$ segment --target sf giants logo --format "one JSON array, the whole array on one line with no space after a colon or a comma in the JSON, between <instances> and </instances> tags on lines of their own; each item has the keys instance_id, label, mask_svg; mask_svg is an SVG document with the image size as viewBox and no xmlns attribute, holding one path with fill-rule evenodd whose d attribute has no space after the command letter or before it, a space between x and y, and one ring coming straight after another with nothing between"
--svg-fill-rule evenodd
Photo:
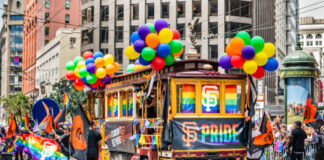
<instances>
[{"instance_id":1,"label":"sf giants logo","mask_svg":"<svg viewBox=\"0 0 324 160\"><path fill-rule=\"evenodd\" d=\"M186 141L186 146L189 147L191 146L191 143L196 141L197 139L197 132L195 132L199 129L196 122L184 122L182 126L183 126L182 129L185 134L186 135L182 135L182 138L185 143Z\"/></svg>"},{"instance_id":2,"label":"sf giants logo","mask_svg":"<svg viewBox=\"0 0 324 160\"><path fill-rule=\"evenodd\" d=\"M216 107L217 103L217 96L215 95L219 95L218 88L217 86L211 86L207 85L202 88L203 92L202 90L203 95L206 99L206 101L203 100L202 102L205 107L206 105L206 111L209 112L211 111L210 107Z\"/></svg>"}]
</instances>

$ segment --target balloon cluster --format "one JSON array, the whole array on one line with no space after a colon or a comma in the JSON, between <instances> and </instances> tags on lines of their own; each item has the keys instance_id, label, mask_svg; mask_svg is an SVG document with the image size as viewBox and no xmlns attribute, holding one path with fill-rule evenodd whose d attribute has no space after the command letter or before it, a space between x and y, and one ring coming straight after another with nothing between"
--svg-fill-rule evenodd
<instances>
[{"instance_id":1,"label":"balloon cluster","mask_svg":"<svg viewBox=\"0 0 324 160\"><path fill-rule=\"evenodd\" d=\"M276 49L273 43L265 43L263 38L259 36L256 36L251 39L250 34L245 31L240 31L231 41L229 45L226 46L226 52L221 57L219 61L220 66L225 69L230 69L233 67L239 68L243 68L244 72L251 75L256 78L261 78L265 75L265 71L275 71L279 65L277 60L273 57L275 53Z\"/></svg>"},{"instance_id":2,"label":"balloon cluster","mask_svg":"<svg viewBox=\"0 0 324 160\"><path fill-rule=\"evenodd\" d=\"M99 87L99 86L103 86L102 87L111 82L111 78L115 72L119 71L120 67L119 63L115 62L114 61L114 57L110 54L108 54L104 56L102 52L98 51L94 53L90 52L91 51L87 51L83 53L83 57L79 56L75 57L73 61L69 61L66 65L66 69L69 71L66 74L66 78L69 80L74 81L75 89L79 91L83 90L85 86L87 86L93 89L95 89Z\"/></svg>"},{"instance_id":3,"label":"balloon cluster","mask_svg":"<svg viewBox=\"0 0 324 160\"><path fill-rule=\"evenodd\" d=\"M127 72L131 72L138 71L152 67L150 65L146 66L145 66L141 64L140 64L139 60L136 60L135 64L129 64L127 67Z\"/></svg>"},{"instance_id":4,"label":"balloon cluster","mask_svg":"<svg viewBox=\"0 0 324 160\"><path fill-rule=\"evenodd\" d=\"M183 45L180 40L180 35L178 31L174 29L170 29L167 21L163 19L158 19L155 23L155 25L148 23L144 25L140 26L137 32L132 33L131 38L132 45L128 47L125 51L127 57L132 60L138 59L140 63L145 66L152 65L153 69L157 70L161 70L166 66L172 65L175 61L176 57L180 56L183 52Z\"/></svg>"}]
</instances>

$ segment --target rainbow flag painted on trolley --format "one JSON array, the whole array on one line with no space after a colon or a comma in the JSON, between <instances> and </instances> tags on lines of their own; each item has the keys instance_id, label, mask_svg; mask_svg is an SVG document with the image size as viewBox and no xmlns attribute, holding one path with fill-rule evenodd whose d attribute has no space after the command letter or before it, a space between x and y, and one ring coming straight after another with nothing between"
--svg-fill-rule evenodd
<instances>
[{"instance_id":1,"label":"rainbow flag painted on trolley","mask_svg":"<svg viewBox=\"0 0 324 160\"><path fill-rule=\"evenodd\" d=\"M183 84L182 87L182 113L194 113L195 111L196 100L196 96L195 85L189 84Z\"/></svg>"},{"instance_id":2,"label":"rainbow flag painted on trolley","mask_svg":"<svg viewBox=\"0 0 324 160\"><path fill-rule=\"evenodd\" d=\"M225 99L226 113L237 113L238 110L237 105L238 107L237 100L237 85L226 85L225 94Z\"/></svg>"},{"instance_id":3,"label":"rainbow flag painted on trolley","mask_svg":"<svg viewBox=\"0 0 324 160\"><path fill-rule=\"evenodd\" d=\"M67 160L68 158L60 152L60 148L58 142L57 142L54 140L42 137L35 134L30 134L25 144L25 147L24 152L28 152L35 160Z\"/></svg>"}]
</instances>

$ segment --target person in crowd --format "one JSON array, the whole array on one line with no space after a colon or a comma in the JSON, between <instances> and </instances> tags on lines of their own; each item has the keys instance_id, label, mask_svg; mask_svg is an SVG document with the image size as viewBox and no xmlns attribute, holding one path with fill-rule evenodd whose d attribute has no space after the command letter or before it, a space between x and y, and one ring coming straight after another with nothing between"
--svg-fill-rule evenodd
<instances>
[{"instance_id":1,"label":"person in crowd","mask_svg":"<svg viewBox=\"0 0 324 160\"><path fill-rule=\"evenodd\" d=\"M55 133L55 137L59 143L61 148L61 152L66 156L69 157L69 145L70 131L68 126L67 125L63 125L62 128L64 129L64 133L62 135L58 135L60 134Z\"/></svg>"},{"instance_id":2,"label":"person in crowd","mask_svg":"<svg viewBox=\"0 0 324 160\"><path fill-rule=\"evenodd\" d=\"M87 160L98 160L99 158L99 145L101 145L101 141L102 137L100 133L96 130L95 129L94 122L92 121L90 121L90 127L88 135L88 140L87 142L88 146L87 155Z\"/></svg>"},{"instance_id":3,"label":"person in crowd","mask_svg":"<svg viewBox=\"0 0 324 160\"><path fill-rule=\"evenodd\" d=\"M318 148L316 153L315 154L315 160L324 160L324 125L323 125L320 130L319 134L318 135L318 141L317 145L318 143L317 148Z\"/></svg>"},{"instance_id":4,"label":"person in crowd","mask_svg":"<svg viewBox=\"0 0 324 160\"><path fill-rule=\"evenodd\" d=\"M304 141L307 137L307 136L304 130L301 128L302 124L300 121L296 121L294 127L294 129L291 134L291 138L289 143L288 146L288 150L286 151L290 152L290 148L292 147L291 154L291 160L301 160L303 159L304 151L305 142Z\"/></svg>"},{"instance_id":5,"label":"person in crowd","mask_svg":"<svg viewBox=\"0 0 324 160\"><path fill-rule=\"evenodd\" d=\"M262 154L262 150L260 150L255 153L251 155L250 155L248 150L247 155L248 160L259 160ZM252 128L253 126L252 131L252 138L253 138L261 134L261 133L258 129L258 125L257 127L256 123L252 122Z\"/></svg>"}]
</instances>

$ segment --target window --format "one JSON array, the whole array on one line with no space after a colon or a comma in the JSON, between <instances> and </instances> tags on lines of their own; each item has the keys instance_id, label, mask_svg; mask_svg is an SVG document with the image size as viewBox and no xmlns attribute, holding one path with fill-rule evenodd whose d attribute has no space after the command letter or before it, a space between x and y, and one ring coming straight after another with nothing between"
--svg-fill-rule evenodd
<instances>
[{"instance_id":1,"label":"window","mask_svg":"<svg viewBox=\"0 0 324 160\"><path fill-rule=\"evenodd\" d=\"M122 113L122 117L128 117L133 115L133 92L131 89L127 91L122 91L120 92L121 98Z\"/></svg>"},{"instance_id":2,"label":"window","mask_svg":"<svg viewBox=\"0 0 324 160\"><path fill-rule=\"evenodd\" d=\"M169 18L169 3L162 3L161 12L162 10L162 16L161 14L162 18Z\"/></svg>"},{"instance_id":3,"label":"window","mask_svg":"<svg viewBox=\"0 0 324 160\"><path fill-rule=\"evenodd\" d=\"M49 42L49 40L44 40L44 45L47 45Z\"/></svg>"},{"instance_id":4,"label":"window","mask_svg":"<svg viewBox=\"0 0 324 160\"><path fill-rule=\"evenodd\" d=\"M113 93L108 95L108 117L118 117L118 106L119 108L118 101L118 93L116 92Z\"/></svg>"},{"instance_id":5,"label":"window","mask_svg":"<svg viewBox=\"0 0 324 160\"><path fill-rule=\"evenodd\" d=\"M313 41L310 41L310 46L313 46Z\"/></svg>"},{"instance_id":6,"label":"window","mask_svg":"<svg viewBox=\"0 0 324 160\"><path fill-rule=\"evenodd\" d=\"M101 37L100 42L103 43L108 43L108 36L109 32L108 27L103 27L102 29L101 27L100 34L100 39Z\"/></svg>"},{"instance_id":7,"label":"window","mask_svg":"<svg viewBox=\"0 0 324 160\"><path fill-rule=\"evenodd\" d=\"M115 57L115 61L121 64L123 59L123 48L116 48L116 50L115 55L116 53Z\"/></svg>"},{"instance_id":8,"label":"window","mask_svg":"<svg viewBox=\"0 0 324 160\"><path fill-rule=\"evenodd\" d=\"M209 45L209 59L214 60L218 60L218 46L216 45Z\"/></svg>"},{"instance_id":9,"label":"window","mask_svg":"<svg viewBox=\"0 0 324 160\"><path fill-rule=\"evenodd\" d=\"M236 31L241 30L246 30L251 28L253 26L250 24L239 23L233 22L226 22L225 25L225 37L228 38L232 38L236 36Z\"/></svg>"},{"instance_id":10,"label":"window","mask_svg":"<svg viewBox=\"0 0 324 160\"><path fill-rule=\"evenodd\" d=\"M301 34L299 34L299 38L302 39L304 39L304 36Z\"/></svg>"},{"instance_id":11,"label":"window","mask_svg":"<svg viewBox=\"0 0 324 160\"><path fill-rule=\"evenodd\" d=\"M234 0L229 0L225 1L225 6L226 12L225 10L226 15L238 16L247 17L251 17L251 8L252 10L251 2L240 1Z\"/></svg>"},{"instance_id":12,"label":"window","mask_svg":"<svg viewBox=\"0 0 324 160\"><path fill-rule=\"evenodd\" d=\"M48 23L50 20L50 15L47 11L45 14L45 23Z\"/></svg>"},{"instance_id":13,"label":"window","mask_svg":"<svg viewBox=\"0 0 324 160\"><path fill-rule=\"evenodd\" d=\"M92 31L84 30L86 31L82 31L82 46L93 43L93 31Z\"/></svg>"},{"instance_id":14,"label":"window","mask_svg":"<svg viewBox=\"0 0 324 160\"><path fill-rule=\"evenodd\" d=\"M50 8L50 0L45 0L45 8Z\"/></svg>"},{"instance_id":15,"label":"window","mask_svg":"<svg viewBox=\"0 0 324 160\"><path fill-rule=\"evenodd\" d=\"M185 17L185 2L178 2L177 5L177 17Z\"/></svg>"},{"instance_id":16,"label":"window","mask_svg":"<svg viewBox=\"0 0 324 160\"><path fill-rule=\"evenodd\" d=\"M65 23L68 24L70 23L70 16L71 15L67 14L65 16Z\"/></svg>"},{"instance_id":17,"label":"window","mask_svg":"<svg viewBox=\"0 0 324 160\"><path fill-rule=\"evenodd\" d=\"M225 105L226 113L242 113L242 104L241 89L241 85L237 85L231 84L225 86Z\"/></svg>"},{"instance_id":18,"label":"window","mask_svg":"<svg viewBox=\"0 0 324 160\"><path fill-rule=\"evenodd\" d=\"M45 36L49 36L49 27L45 27Z\"/></svg>"},{"instance_id":19,"label":"window","mask_svg":"<svg viewBox=\"0 0 324 160\"><path fill-rule=\"evenodd\" d=\"M310 34L308 34L306 38L308 39L312 39L314 37Z\"/></svg>"},{"instance_id":20,"label":"window","mask_svg":"<svg viewBox=\"0 0 324 160\"><path fill-rule=\"evenodd\" d=\"M149 3L148 5L147 3L147 18L149 19L153 19L154 17L154 4L153 3Z\"/></svg>"},{"instance_id":21,"label":"window","mask_svg":"<svg viewBox=\"0 0 324 160\"><path fill-rule=\"evenodd\" d=\"M176 84L177 94L177 113L187 113L185 114L192 113L196 113L196 85L194 84L178 84L177 86Z\"/></svg>"},{"instance_id":22,"label":"window","mask_svg":"<svg viewBox=\"0 0 324 160\"><path fill-rule=\"evenodd\" d=\"M124 18L124 9L123 5L118 5L117 8L116 12L117 10L117 20L123 20Z\"/></svg>"},{"instance_id":23,"label":"window","mask_svg":"<svg viewBox=\"0 0 324 160\"><path fill-rule=\"evenodd\" d=\"M21 6L21 4L18 0L16 3L16 7L18 10Z\"/></svg>"},{"instance_id":24,"label":"window","mask_svg":"<svg viewBox=\"0 0 324 160\"><path fill-rule=\"evenodd\" d=\"M82 24L86 24L92 22L93 22L93 14L94 16L93 6L91 7L89 7L83 10L82 11Z\"/></svg>"},{"instance_id":25,"label":"window","mask_svg":"<svg viewBox=\"0 0 324 160\"><path fill-rule=\"evenodd\" d=\"M123 26L118 26L117 28L116 26L115 37L115 41L118 42L123 42Z\"/></svg>"},{"instance_id":26,"label":"window","mask_svg":"<svg viewBox=\"0 0 324 160\"><path fill-rule=\"evenodd\" d=\"M101 50L104 55L108 54L108 48L105 48L101 49Z\"/></svg>"},{"instance_id":27,"label":"window","mask_svg":"<svg viewBox=\"0 0 324 160\"><path fill-rule=\"evenodd\" d=\"M218 23L216 22L209 22L209 28L208 26L209 30L208 29L209 32L209 38L216 38L218 33Z\"/></svg>"},{"instance_id":28,"label":"window","mask_svg":"<svg viewBox=\"0 0 324 160\"><path fill-rule=\"evenodd\" d=\"M104 21L108 21L109 19L109 6L102 6L101 9L102 15L101 16L101 20Z\"/></svg>"},{"instance_id":29,"label":"window","mask_svg":"<svg viewBox=\"0 0 324 160\"><path fill-rule=\"evenodd\" d=\"M218 1L216 0L209 0L209 16L217 16L218 14Z\"/></svg>"},{"instance_id":30,"label":"window","mask_svg":"<svg viewBox=\"0 0 324 160\"><path fill-rule=\"evenodd\" d=\"M177 24L177 30L178 30L180 35L180 39L184 40L185 38L185 33L186 27L185 29L185 24Z\"/></svg>"},{"instance_id":31,"label":"window","mask_svg":"<svg viewBox=\"0 0 324 160\"><path fill-rule=\"evenodd\" d=\"M70 9L70 0L65 0L65 7L66 9Z\"/></svg>"},{"instance_id":32,"label":"window","mask_svg":"<svg viewBox=\"0 0 324 160\"><path fill-rule=\"evenodd\" d=\"M138 20L139 18L139 5L137 4L132 4L131 7L132 12L131 10L132 18L134 20Z\"/></svg>"},{"instance_id":33,"label":"window","mask_svg":"<svg viewBox=\"0 0 324 160\"><path fill-rule=\"evenodd\" d=\"M76 46L76 38L74 37L70 37L70 48L75 48Z\"/></svg>"},{"instance_id":34,"label":"window","mask_svg":"<svg viewBox=\"0 0 324 160\"><path fill-rule=\"evenodd\" d=\"M304 42L301 42L301 46L304 46Z\"/></svg>"},{"instance_id":35,"label":"window","mask_svg":"<svg viewBox=\"0 0 324 160\"><path fill-rule=\"evenodd\" d=\"M194 18L195 17L197 17L201 16L201 1L193 1L192 4L192 9Z\"/></svg>"},{"instance_id":36,"label":"window","mask_svg":"<svg viewBox=\"0 0 324 160\"><path fill-rule=\"evenodd\" d=\"M200 52L201 54L201 46L197 45L196 44L195 48L199 54Z\"/></svg>"},{"instance_id":37,"label":"window","mask_svg":"<svg viewBox=\"0 0 324 160\"><path fill-rule=\"evenodd\" d=\"M10 15L10 20L23 20L24 18L24 16L22 15Z\"/></svg>"},{"instance_id":38,"label":"window","mask_svg":"<svg viewBox=\"0 0 324 160\"><path fill-rule=\"evenodd\" d=\"M321 34L316 34L316 38L320 38L318 39L322 38L322 35Z\"/></svg>"}]
</instances>

